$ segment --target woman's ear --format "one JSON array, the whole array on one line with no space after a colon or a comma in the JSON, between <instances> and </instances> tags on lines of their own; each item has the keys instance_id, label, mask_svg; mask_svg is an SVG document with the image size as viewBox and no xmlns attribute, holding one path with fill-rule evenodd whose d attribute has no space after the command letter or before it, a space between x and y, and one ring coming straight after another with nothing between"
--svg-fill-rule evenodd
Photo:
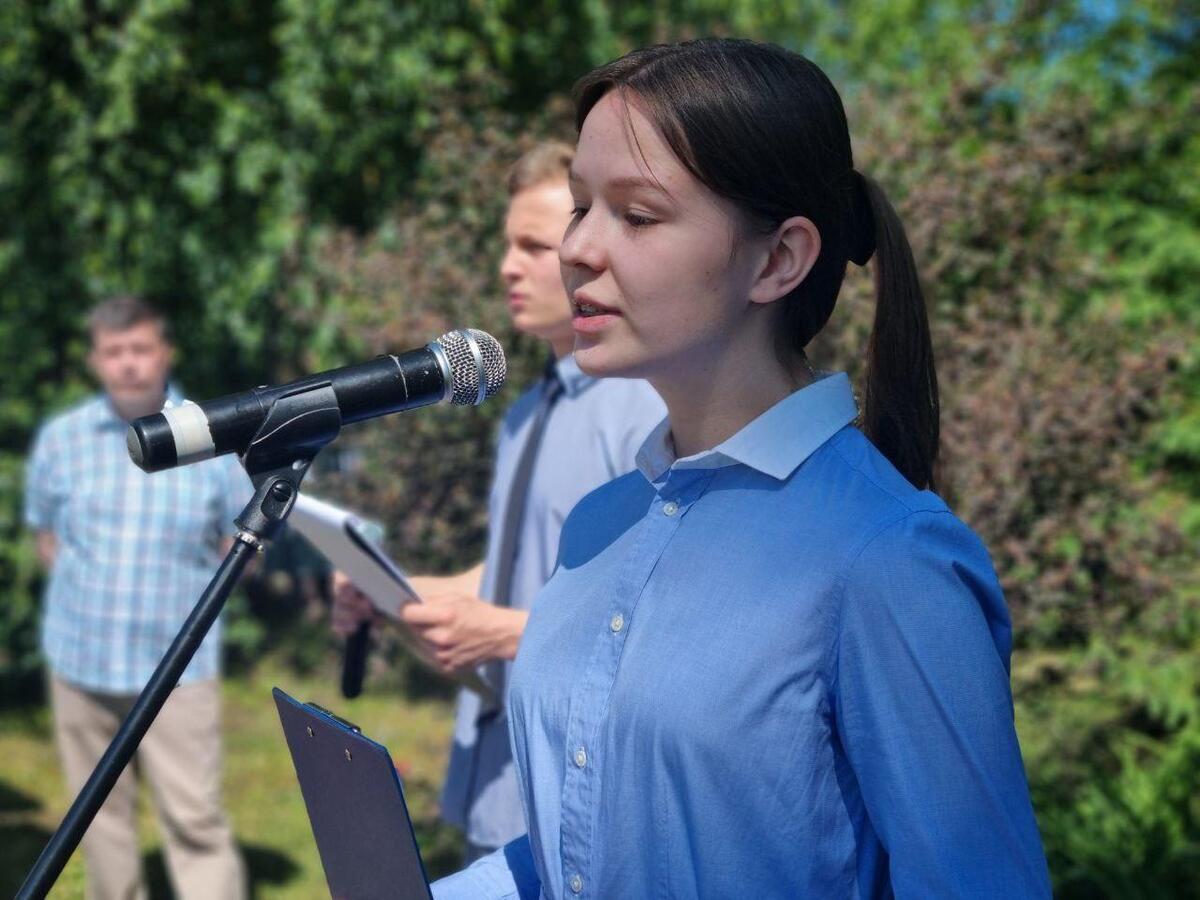
<instances>
[{"instance_id":1,"label":"woman's ear","mask_svg":"<svg viewBox=\"0 0 1200 900\"><path fill-rule=\"evenodd\" d=\"M812 220L802 216L795 216L785 220L768 240L766 257L751 289L749 299L757 303L769 303L787 295L806 277L818 258L821 245L820 234Z\"/></svg>"}]
</instances>

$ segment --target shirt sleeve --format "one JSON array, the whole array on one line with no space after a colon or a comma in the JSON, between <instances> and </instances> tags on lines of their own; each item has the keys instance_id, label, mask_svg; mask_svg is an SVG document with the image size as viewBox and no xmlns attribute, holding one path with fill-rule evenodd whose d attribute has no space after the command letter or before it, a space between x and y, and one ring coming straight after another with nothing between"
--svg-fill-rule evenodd
<instances>
[{"instance_id":1,"label":"shirt sleeve","mask_svg":"<svg viewBox=\"0 0 1200 900\"><path fill-rule=\"evenodd\" d=\"M846 575L839 619L834 698L836 729L861 793L869 822L885 848L895 897L1049 898L1048 870L1033 813L1015 729L1009 680L1010 620L988 553L970 530L947 511L920 511L884 528L860 551Z\"/></svg>"},{"instance_id":2,"label":"shirt sleeve","mask_svg":"<svg viewBox=\"0 0 1200 900\"><path fill-rule=\"evenodd\" d=\"M55 514L62 497L54 490L57 482L53 476L54 440L46 428L41 428L36 437L25 472L25 499L24 516L26 525L34 531L49 531L53 529Z\"/></svg>"},{"instance_id":3,"label":"shirt sleeve","mask_svg":"<svg viewBox=\"0 0 1200 900\"><path fill-rule=\"evenodd\" d=\"M464 870L439 880L432 885L433 900L538 900L541 892L541 884L535 869L527 835L524 835L491 854L480 859Z\"/></svg>"}]
</instances>

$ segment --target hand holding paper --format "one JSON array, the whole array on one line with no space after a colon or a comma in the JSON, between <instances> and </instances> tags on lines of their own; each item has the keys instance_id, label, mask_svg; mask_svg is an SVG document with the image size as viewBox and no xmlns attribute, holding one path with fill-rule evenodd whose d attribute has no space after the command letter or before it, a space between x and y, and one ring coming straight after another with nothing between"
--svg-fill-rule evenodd
<instances>
[{"instance_id":1,"label":"hand holding paper","mask_svg":"<svg viewBox=\"0 0 1200 900\"><path fill-rule=\"evenodd\" d=\"M380 617L369 597L358 588L342 570L335 570L332 577L332 596L331 625L334 632L342 637L347 637L357 631L359 626L365 622L373 623Z\"/></svg>"},{"instance_id":2,"label":"hand holding paper","mask_svg":"<svg viewBox=\"0 0 1200 900\"><path fill-rule=\"evenodd\" d=\"M497 607L476 597L457 592L441 594L427 593L422 603L408 605L401 610L400 619L427 647L440 671L446 674L473 668L492 659L513 659L529 614L525 611Z\"/></svg>"},{"instance_id":3,"label":"hand holding paper","mask_svg":"<svg viewBox=\"0 0 1200 900\"><path fill-rule=\"evenodd\" d=\"M441 672L447 675L476 666L491 659L514 657L527 617L524 611L499 608L453 588L458 580L450 578L426 577L411 579L410 584L421 591L422 602L403 605L399 611L399 620L423 646L422 656ZM352 635L363 622L376 622L379 616L369 597L357 588L345 573L338 571L333 575L333 597L332 626L335 632L344 637Z\"/></svg>"},{"instance_id":4,"label":"hand holding paper","mask_svg":"<svg viewBox=\"0 0 1200 900\"><path fill-rule=\"evenodd\" d=\"M371 621L379 611L406 625L405 610L423 607L423 600L406 575L368 534L363 522L347 511L302 494L297 500L289 522L335 566L334 630L345 636L355 635L362 623ZM407 649L423 663L442 674L453 675L469 688L490 699L492 692L470 667L469 656L480 648L481 632L454 627L462 624L454 613L442 609L443 604L435 604L436 612L427 623L418 614L415 619L433 629L441 647L425 639L419 630L402 627L399 633ZM469 635L468 654L450 651L448 643ZM440 581L457 584L455 579L424 578L417 582L427 586ZM483 636L495 635L495 627L482 629ZM468 598L481 605L490 606L477 599ZM494 617L484 616L487 621L495 623Z\"/></svg>"}]
</instances>

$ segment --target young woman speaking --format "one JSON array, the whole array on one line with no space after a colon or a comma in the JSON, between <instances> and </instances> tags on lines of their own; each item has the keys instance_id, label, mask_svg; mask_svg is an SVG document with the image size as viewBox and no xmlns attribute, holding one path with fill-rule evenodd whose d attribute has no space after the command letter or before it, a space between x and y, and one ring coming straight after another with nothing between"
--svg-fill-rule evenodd
<instances>
[{"instance_id":1,"label":"young woman speaking","mask_svg":"<svg viewBox=\"0 0 1200 900\"><path fill-rule=\"evenodd\" d=\"M728 39L642 49L592 72L577 85L579 142L570 178L576 209L559 254L575 312L576 360L589 375L648 378L670 413L639 453L638 470L587 495L563 527L557 571L534 605L510 682L509 719L529 834L434 887L436 897L755 898L1048 898L1048 877L1015 734L1009 682L1010 621L987 551L930 490L938 436L937 388L924 303L904 229L878 185L854 169L846 117L836 90L815 64L777 47ZM804 349L831 316L848 261L875 270L877 303L861 411L845 375L813 372Z\"/></svg>"}]
</instances>

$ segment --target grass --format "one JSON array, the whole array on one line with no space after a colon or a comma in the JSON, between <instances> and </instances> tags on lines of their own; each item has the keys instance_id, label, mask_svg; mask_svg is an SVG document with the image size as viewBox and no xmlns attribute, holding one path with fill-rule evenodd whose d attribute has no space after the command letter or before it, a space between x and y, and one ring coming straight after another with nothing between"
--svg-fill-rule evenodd
<instances>
[{"instance_id":1,"label":"grass","mask_svg":"<svg viewBox=\"0 0 1200 900\"><path fill-rule=\"evenodd\" d=\"M270 694L276 685L301 700L316 702L359 724L367 735L388 746L404 778L406 793L426 863L433 877L455 869L461 848L457 835L437 821L437 795L442 781L452 722L452 709L445 699L410 699L399 693L368 693L350 702L341 697L332 679L298 676L266 663L249 676L226 680L223 686L224 787L226 805L250 873L252 896L258 900L323 898L329 896L302 799ZM72 801L61 778L47 709L0 712L0 897L13 896ZM170 898L149 793L143 789L140 822L143 856L152 898ZM76 851L50 895L57 900L73 900L84 897L84 872L80 853Z\"/></svg>"}]
</instances>

